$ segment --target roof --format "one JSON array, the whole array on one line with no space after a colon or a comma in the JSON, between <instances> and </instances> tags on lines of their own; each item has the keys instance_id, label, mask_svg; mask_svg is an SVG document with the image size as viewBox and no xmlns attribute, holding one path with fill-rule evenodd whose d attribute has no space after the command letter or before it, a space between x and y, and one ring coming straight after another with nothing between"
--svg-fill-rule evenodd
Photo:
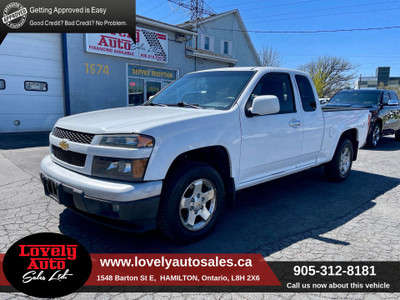
<instances>
[{"instance_id":1,"label":"roof","mask_svg":"<svg viewBox=\"0 0 400 300\"><path fill-rule=\"evenodd\" d=\"M257 54L257 52L255 48L245 25L241 16L238 10L234 8L234 10L208 16L199 20L187 21L187 22L176 25L177 26L184 28L190 28L196 26L197 21L199 25L224 17L231 14L235 15L237 19L242 32L249 45L250 49L253 53L254 58L259 62L259 66L261 63Z\"/></svg>"},{"instance_id":2,"label":"roof","mask_svg":"<svg viewBox=\"0 0 400 300\"><path fill-rule=\"evenodd\" d=\"M345 89L340 92L368 92L375 91L379 92L390 91L390 90L383 89L371 88L363 88L359 89Z\"/></svg>"},{"instance_id":3,"label":"roof","mask_svg":"<svg viewBox=\"0 0 400 300\"><path fill-rule=\"evenodd\" d=\"M360 80L365 80L363 81L368 80L377 80L377 77L375 76L369 76L363 77L361 76L357 78Z\"/></svg>"},{"instance_id":4,"label":"roof","mask_svg":"<svg viewBox=\"0 0 400 300\"><path fill-rule=\"evenodd\" d=\"M261 67L257 66L259 67L234 67L220 68L216 68L205 70L195 71L198 72L217 71L259 71L278 72L292 73L299 74L303 74L309 76L304 72L299 70L286 68L276 67Z\"/></svg>"},{"instance_id":5,"label":"roof","mask_svg":"<svg viewBox=\"0 0 400 300\"><path fill-rule=\"evenodd\" d=\"M181 33L187 35L197 35L197 33L191 30L185 29L184 28L162 22L139 15L136 15L136 23L144 24L160 28L169 30L174 32Z\"/></svg>"},{"instance_id":6,"label":"roof","mask_svg":"<svg viewBox=\"0 0 400 300\"><path fill-rule=\"evenodd\" d=\"M192 53L188 54L191 56L207 59L212 60L214 60L227 63L235 64L239 61L237 60L223 55L217 54L213 52L201 49L196 49L189 47L187 47L187 51Z\"/></svg>"}]
</instances>

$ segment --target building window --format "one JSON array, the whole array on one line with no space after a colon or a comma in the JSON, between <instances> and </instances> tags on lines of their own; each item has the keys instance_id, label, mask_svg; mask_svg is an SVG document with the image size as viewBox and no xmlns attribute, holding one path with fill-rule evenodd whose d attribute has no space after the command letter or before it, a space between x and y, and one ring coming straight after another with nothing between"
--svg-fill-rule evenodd
<instances>
[{"instance_id":1,"label":"building window","mask_svg":"<svg viewBox=\"0 0 400 300\"><path fill-rule=\"evenodd\" d=\"M210 38L207 36L205 36L204 41L204 49L206 50L210 50Z\"/></svg>"},{"instance_id":2,"label":"building window","mask_svg":"<svg viewBox=\"0 0 400 300\"><path fill-rule=\"evenodd\" d=\"M25 90L30 91L39 91L44 92L48 91L48 86L47 82L31 81L25 81L24 86Z\"/></svg>"},{"instance_id":3,"label":"building window","mask_svg":"<svg viewBox=\"0 0 400 300\"><path fill-rule=\"evenodd\" d=\"M231 55L231 43L230 41L222 40L221 43L221 52L222 54Z\"/></svg>"},{"instance_id":4,"label":"building window","mask_svg":"<svg viewBox=\"0 0 400 300\"><path fill-rule=\"evenodd\" d=\"M148 100L157 93L168 84L176 79L178 75L177 70L165 69L142 66L128 65L128 105L133 106L140 105Z\"/></svg>"},{"instance_id":5,"label":"building window","mask_svg":"<svg viewBox=\"0 0 400 300\"><path fill-rule=\"evenodd\" d=\"M139 105L143 103L144 101L144 81L143 79L135 78L130 78L129 81L128 93L129 99L129 105L132 106Z\"/></svg>"},{"instance_id":6,"label":"building window","mask_svg":"<svg viewBox=\"0 0 400 300\"><path fill-rule=\"evenodd\" d=\"M0 90L4 90L6 87L5 80L1 79L0 80Z\"/></svg>"},{"instance_id":7,"label":"building window","mask_svg":"<svg viewBox=\"0 0 400 300\"><path fill-rule=\"evenodd\" d=\"M201 34L201 49L203 49L209 51L214 51L214 39L210 36Z\"/></svg>"},{"instance_id":8,"label":"building window","mask_svg":"<svg viewBox=\"0 0 400 300\"><path fill-rule=\"evenodd\" d=\"M224 49L223 47L223 53L225 54L229 54L229 43L226 41L224 41L223 45Z\"/></svg>"}]
</instances>

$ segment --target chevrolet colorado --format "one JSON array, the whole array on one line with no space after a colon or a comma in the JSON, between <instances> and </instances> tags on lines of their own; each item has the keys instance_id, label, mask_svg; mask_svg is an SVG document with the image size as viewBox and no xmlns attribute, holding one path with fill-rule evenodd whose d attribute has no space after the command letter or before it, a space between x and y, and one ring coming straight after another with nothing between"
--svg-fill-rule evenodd
<instances>
[{"instance_id":1,"label":"chevrolet colorado","mask_svg":"<svg viewBox=\"0 0 400 300\"><path fill-rule=\"evenodd\" d=\"M321 108L314 86L308 75L299 71L277 68L253 67L206 70L188 74L166 87L142 106L95 111L62 118L55 125L49 137L51 154L43 159L41 166L41 178L46 193L60 203L87 217L115 227L138 231L158 228L170 239L180 242L193 242L207 235L217 220L226 201L233 201L235 191L324 164L326 176L333 181L344 181L348 176L353 162L357 157L358 148L365 143L369 122L369 110L354 108Z\"/></svg>"}]
</instances>

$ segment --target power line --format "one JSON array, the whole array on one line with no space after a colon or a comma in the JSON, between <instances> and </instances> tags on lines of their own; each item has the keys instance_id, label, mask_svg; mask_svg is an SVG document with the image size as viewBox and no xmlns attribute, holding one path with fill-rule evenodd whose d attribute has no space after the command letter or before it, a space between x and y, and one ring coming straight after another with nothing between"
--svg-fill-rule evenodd
<instances>
[{"instance_id":1,"label":"power line","mask_svg":"<svg viewBox=\"0 0 400 300\"><path fill-rule=\"evenodd\" d=\"M312 12L325 11L326 11L349 8L362 7L381 4L386 4L394 2L398 3L398 0L397 0L392 1L374 2L373 3L354 5L348 6L330 7L312 10L303 11L289 12L271 15L264 15L263 18L268 17L273 17L285 15L302 14L307 14ZM261 8L254 8L254 9L255 10L259 10ZM245 9L248 10L254 10L250 9ZM378 11L376 10L375 10L373 11ZM369 11L367 12L372 12L370 11Z\"/></svg>"},{"instance_id":2,"label":"power line","mask_svg":"<svg viewBox=\"0 0 400 300\"><path fill-rule=\"evenodd\" d=\"M288 18L267 20L265 16L262 16L264 22L271 22L282 21L298 19L307 19L320 17L331 16L338 16L338 13L331 13L329 14L323 14L307 16L297 17ZM375 13L379 11L391 11L399 9L399 7L392 7L394 8L379 9L363 11L347 12L342 12L341 11L340 16L350 14L355 15L353 14L358 14L374 12ZM255 23L253 22L248 22L251 23ZM253 18L252 18L253 20L255 19Z\"/></svg>"},{"instance_id":3,"label":"power line","mask_svg":"<svg viewBox=\"0 0 400 300\"><path fill-rule=\"evenodd\" d=\"M396 59L394 60L400 59L400 56L386 55L383 54L379 55L356 55L341 53L340 56L348 57L365 58L379 58L392 59ZM299 57L309 57L315 55L313 54L289 54L281 53L282 56Z\"/></svg>"},{"instance_id":4,"label":"power line","mask_svg":"<svg viewBox=\"0 0 400 300\"><path fill-rule=\"evenodd\" d=\"M329 30L324 30L294 31L288 31L290 30L282 31L271 31L251 30L247 30L225 29L221 28L209 27L212 29L226 31L242 32L253 33L274 34L307 34L328 33L346 32L361 31L383 30L397 29L400 29L400 25L398 26L374 27L366 28L341 29Z\"/></svg>"},{"instance_id":5,"label":"power line","mask_svg":"<svg viewBox=\"0 0 400 300\"><path fill-rule=\"evenodd\" d=\"M162 4L160 3L156 3L154 6L154 2L155 1L151 2L147 0L141 0L146 4L136 4L137 14L141 15L145 15L150 12L157 9L158 8L162 7ZM139 1L140 3L140 0ZM150 7L152 8L149 8Z\"/></svg>"},{"instance_id":6,"label":"power line","mask_svg":"<svg viewBox=\"0 0 400 300\"><path fill-rule=\"evenodd\" d=\"M286 6L294 5L311 2L315 2L315 0L308 0L306 1L301 1L288 3L276 5L267 6L261 7L264 8L270 8ZM262 1L251 1L245 2L241 4L237 4L218 6L214 6L214 8L221 8L234 6L241 5L247 5L253 3L257 3L261 2L265 3L265 0L260 0ZM259 9L258 7L257 9Z\"/></svg>"},{"instance_id":7,"label":"power line","mask_svg":"<svg viewBox=\"0 0 400 300\"><path fill-rule=\"evenodd\" d=\"M142 13L140 14L145 15L150 12L156 9L161 5L157 4L156 5Z\"/></svg>"}]
</instances>

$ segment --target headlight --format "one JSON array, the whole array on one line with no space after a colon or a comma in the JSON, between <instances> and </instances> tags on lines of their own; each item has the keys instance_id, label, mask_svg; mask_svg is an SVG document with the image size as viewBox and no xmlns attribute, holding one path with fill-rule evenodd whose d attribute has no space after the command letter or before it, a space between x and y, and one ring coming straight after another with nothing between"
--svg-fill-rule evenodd
<instances>
[{"instance_id":1,"label":"headlight","mask_svg":"<svg viewBox=\"0 0 400 300\"><path fill-rule=\"evenodd\" d=\"M138 148L150 148L154 146L154 139L151 137L143 135L135 134L131 134L133 135L115 135L103 136L100 138L99 145L104 146L114 147L131 148L137 149Z\"/></svg>"},{"instance_id":2,"label":"headlight","mask_svg":"<svg viewBox=\"0 0 400 300\"><path fill-rule=\"evenodd\" d=\"M99 157L95 156L93 159L92 175L105 178L130 181L142 181L143 179L147 164L149 158L141 159L126 159L103 157Z\"/></svg>"}]
</instances>

